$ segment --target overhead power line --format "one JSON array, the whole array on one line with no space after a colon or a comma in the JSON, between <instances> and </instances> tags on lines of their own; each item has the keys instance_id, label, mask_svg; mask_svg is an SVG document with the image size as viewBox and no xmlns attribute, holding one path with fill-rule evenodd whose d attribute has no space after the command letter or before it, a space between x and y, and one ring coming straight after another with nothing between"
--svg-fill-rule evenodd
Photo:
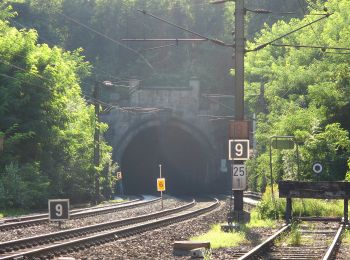
<instances>
[{"instance_id":1,"label":"overhead power line","mask_svg":"<svg viewBox=\"0 0 350 260\"><path fill-rule=\"evenodd\" d=\"M265 9L251 9L245 8L245 10L253 13L262 14L267 14L284 15L288 15L297 14L294 12L278 12Z\"/></svg>"},{"instance_id":2,"label":"overhead power line","mask_svg":"<svg viewBox=\"0 0 350 260\"><path fill-rule=\"evenodd\" d=\"M152 17L157 20L161 21L167 24L192 34L206 40L221 46L226 46L233 47L233 45L224 43L223 41L216 39L208 37L193 31L185 28L181 26L175 24L171 22L159 17L147 12L144 10L137 9L139 10L136 10L144 14ZM200 41L200 39L192 39L190 40ZM189 39L184 39L185 41L189 41ZM131 40L130 38L129 40ZM178 40L179 42L179 39Z\"/></svg>"},{"instance_id":3,"label":"overhead power line","mask_svg":"<svg viewBox=\"0 0 350 260\"><path fill-rule=\"evenodd\" d=\"M63 13L58 13L62 16L68 20L81 26L87 29L88 30L93 32L115 43L120 46L125 48L130 51L136 54L146 63L148 67L152 69L152 71L156 71L155 70L151 64L146 58L144 55L132 48L122 43L115 39L114 39L107 35L79 21Z\"/></svg>"},{"instance_id":4,"label":"overhead power line","mask_svg":"<svg viewBox=\"0 0 350 260\"><path fill-rule=\"evenodd\" d=\"M331 12L330 14L326 14L322 17L317 19L302 26L298 28L280 36L276 38L275 39L268 42L260 45L251 50L245 50L248 52L257 51L264 48L281 39L302 29L312 25L313 24L322 20L329 17L329 16L333 14Z\"/></svg>"},{"instance_id":5,"label":"overhead power line","mask_svg":"<svg viewBox=\"0 0 350 260\"><path fill-rule=\"evenodd\" d=\"M321 46L305 45L301 45L283 44L270 44L273 46L280 47L284 47L301 48L306 48L321 49L322 51L331 50L343 50L350 51L350 48L343 47L339 47Z\"/></svg>"},{"instance_id":6,"label":"overhead power line","mask_svg":"<svg viewBox=\"0 0 350 260\"><path fill-rule=\"evenodd\" d=\"M84 94L84 92L81 88L82 93L80 94L85 98L86 102L95 104L96 103L106 108L105 111L108 111L114 108L120 110L124 112L141 113L153 113L162 111L165 109L159 108L135 107L122 107L115 105L110 104L103 101L95 98L87 94ZM0 73L0 76L19 81L32 86L38 87L38 86L32 83L26 81L26 80L11 76L4 73ZM5 65L19 70L25 72L29 72L26 69L6 61L0 59L0 63L4 64ZM32 74L32 76L39 78L45 81L51 82L51 80L47 78L40 75Z\"/></svg>"}]
</instances>

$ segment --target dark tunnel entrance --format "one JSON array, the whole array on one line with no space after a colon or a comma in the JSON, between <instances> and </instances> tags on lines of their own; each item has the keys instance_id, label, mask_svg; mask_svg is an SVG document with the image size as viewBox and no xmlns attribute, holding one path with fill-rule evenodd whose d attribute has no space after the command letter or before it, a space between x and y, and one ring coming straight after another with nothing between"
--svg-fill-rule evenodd
<instances>
[{"instance_id":1,"label":"dark tunnel entrance","mask_svg":"<svg viewBox=\"0 0 350 260\"><path fill-rule=\"evenodd\" d=\"M163 126L155 126L147 128L140 132L130 141L125 150L121 159L121 167L123 174L123 183L126 193L131 194L157 194L156 187L156 180L159 176L159 164L162 164L162 177L166 177L166 193L174 195L184 195L205 193L207 189L205 180L209 173L210 167L209 151L196 138L186 131L177 126L169 125Z\"/></svg>"}]
</instances>

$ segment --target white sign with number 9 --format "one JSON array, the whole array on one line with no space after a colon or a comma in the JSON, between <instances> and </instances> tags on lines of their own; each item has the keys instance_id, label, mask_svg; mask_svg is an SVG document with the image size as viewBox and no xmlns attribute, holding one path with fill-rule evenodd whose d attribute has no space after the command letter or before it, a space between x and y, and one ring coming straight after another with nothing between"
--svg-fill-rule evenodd
<instances>
[{"instance_id":1,"label":"white sign with number 9","mask_svg":"<svg viewBox=\"0 0 350 260\"><path fill-rule=\"evenodd\" d=\"M232 139L230 140L229 141L229 160L248 160L249 158L249 140L242 140Z\"/></svg>"},{"instance_id":2,"label":"white sign with number 9","mask_svg":"<svg viewBox=\"0 0 350 260\"><path fill-rule=\"evenodd\" d=\"M49 217L50 221L57 221L68 220L69 218L69 199L54 199L48 201L48 205Z\"/></svg>"}]
</instances>

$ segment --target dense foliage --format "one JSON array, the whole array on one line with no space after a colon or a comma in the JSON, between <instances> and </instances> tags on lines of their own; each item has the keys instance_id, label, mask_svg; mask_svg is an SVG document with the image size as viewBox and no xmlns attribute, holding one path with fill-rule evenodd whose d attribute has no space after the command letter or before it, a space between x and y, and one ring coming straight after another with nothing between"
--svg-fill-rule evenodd
<instances>
[{"instance_id":1,"label":"dense foliage","mask_svg":"<svg viewBox=\"0 0 350 260\"><path fill-rule=\"evenodd\" d=\"M337 180L344 180L347 169L347 161L350 154L349 125L350 101L350 57L349 52L329 49L305 48L290 48L269 45L262 50L249 54L247 58L247 96L246 101L251 113L256 113L258 118L258 127L256 133L258 147L256 156L250 163L252 175L252 185L256 187L263 187L269 177L269 137L276 135L284 135L295 136L296 141L299 145L300 161L300 179ZM339 47L350 47L349 18L350 2L346 0L331 0L324 3L319 3L310 8L311 14L322 13L325 6L332 15L308 27L280 40L274 43L281 44ZM274 180L287 179L297 179L297 161L296 150L273 150L273 166ZM293 19L288 22L280 21L270 27L266 26L260 33L255 42L263 43L271 41L279 36L319 18L319 16L306 16L302 19ZM311 167L314 162L320 162L324 167L322 174L314 174ZM248 48L254 48L255 44L251 43Z\"/></svg>"},{"instance_id":2,"label":"dense foliage","mask_svg":"<svg viewBox=\"0 0 350 260\"><path fill-rule=\"evenodd\" d=\"M40 41L52 44L57 44L68 50L73 50L83 46L85 56L94 66L93 73L106 80L117 81L116 78L124 80L135 77L141 80L143 85L182 86L186 85L190 76L195 75L201 79L202 87L208 91L225 93L232 93L232 79L228 73L232 65L232 49L223 47L210 43L157 42L153 43L139 42L123 42L122 38L199 38L199 37L174 27L143 14L136 10L144 10L159 17L205 36L219 39L231 44L233 43L233 36L234 4L229 2L222 4L214 5L202 0L73 0L57 0L53 1L33 0L22 0L15 4L15 10L20 14L12 23L17 27L23 26L37 29L40 33ZM302 15L298 1L263 0L253 0L246 4L249 9L262 8L282 12L289 11L296 11L296 15ZM247 19L251 20L248 30L248 39L260 29L263 23L271 24L282 16L280 15L261 15L247 12ZM140 53L130 51L129 46ZM304 0L298 0L304 6ZM289 19L289 15L284 18ZM169 47L156 48L162 46Z\"/></svg>"},{"instance_id":3,"label":"dense foliage","mask_svg":"<svg viewBox=\"0 0 350 260\"><path fill-rule=\"evenodd\" d=\"M90 66L79 53L82 51L67 52L59 48L37 43L38 33L33 30L19 30L10 26L8 21L14 14L4 2L0 7L0 132L5 138L4 147L0 159L0 208L41 206L47 203L47 198L67 197L74 201L88 200L92 191L94 170L93 163L93 136L95 124L94 112L92 107L87 105L82 96L80 85L82 78L88 75ZM110 148L104 142L101 147L103 162L99 173L110 160Z\"/></svg>"}]
</instances>

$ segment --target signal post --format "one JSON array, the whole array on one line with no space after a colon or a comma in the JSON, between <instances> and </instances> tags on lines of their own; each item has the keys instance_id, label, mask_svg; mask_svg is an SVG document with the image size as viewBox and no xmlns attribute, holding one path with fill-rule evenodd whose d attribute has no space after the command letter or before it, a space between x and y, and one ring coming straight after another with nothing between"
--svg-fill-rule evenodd
<instances>
[{"instance_id":1,"label":"signal post","mask_svg":"<svg viewBox=\"0 0 350 260\"><path fill-rule=\"evenodd\" d=\"M241 165L239 169L243 169L244 161L247 160L241 156L245 153L249 156L249 125L248 121L244 120L244 62L245 48L244 25L245 8L244 7L244 0L235 0L235 30L234 32L235 36L234 61L235 67L234 94L235 120L229 122L229 140L243 140L248 140L248 146L244 146L243 142L240 144L236 143L232 148L232 142L229 141L229 153L233 153L234 158L229 158L231 164L232 178L234 179L233 173L235 165ZM243 190L247 188L242 186L241 188L236 189L233 191L234 199L234 203L233 212L231 208L228 217L228 223L236 222L241 223L248 221L243 210ZM231 187L234 188L233 182Z\"/></svg>"}]
</instances>

